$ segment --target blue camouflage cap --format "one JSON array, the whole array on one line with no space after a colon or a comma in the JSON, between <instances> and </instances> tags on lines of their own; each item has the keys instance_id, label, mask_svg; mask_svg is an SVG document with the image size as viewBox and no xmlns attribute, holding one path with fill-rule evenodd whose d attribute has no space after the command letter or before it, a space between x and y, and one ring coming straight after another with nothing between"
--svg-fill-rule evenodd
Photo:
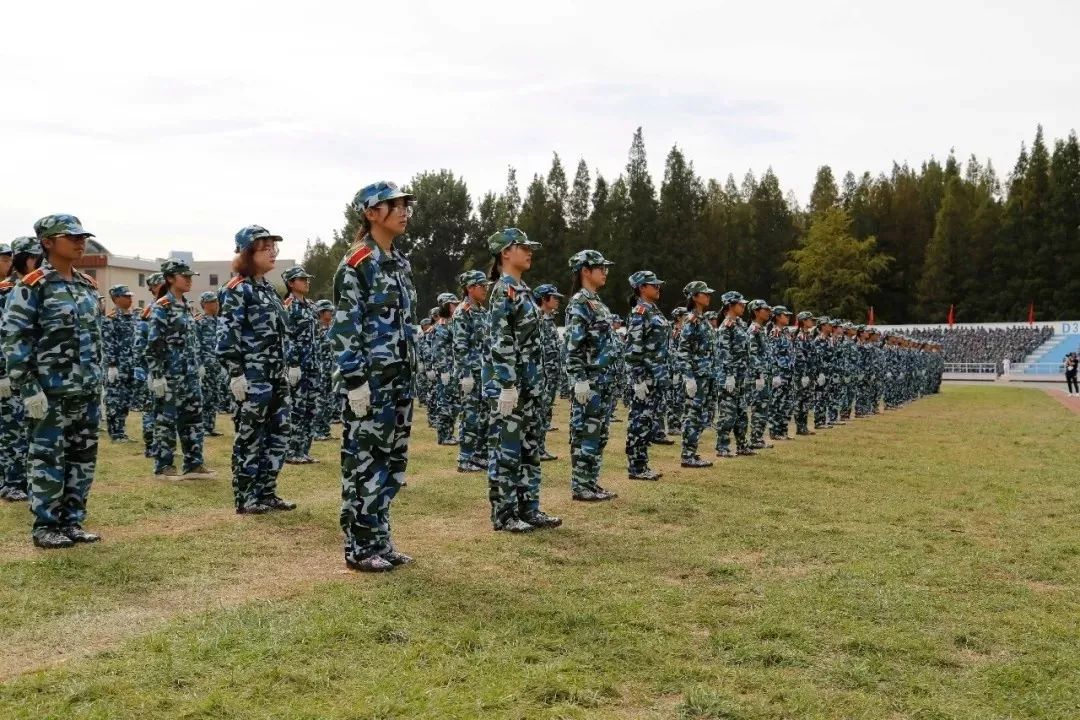
<instances>
[{"instance_id":1,"label":"blue camouflage cap","mask_svg":"<svg viewBox=\"0 0 1080 720\"><path fill-rule=\"evenodd\" d=\"M487 246L492 255L497 255L507 248L513 245L523 245L530 248L535 249L542 247L541 243L530 240L526 233L516 228L506 228L489 236L487 240Z\"/></svg>"},{"instance_id":2,"label":"blue camouflage cap","mask_svg":"<svg viewBox=\"0 0 1080 720\"><path fill-rule=\"evenodd\" d=\"M161 273L163 276L176 274L188 276L199 275L191 269L187 263L182 260L171 258L164 261L161 265Z\"/></svg>"},{"instance_id":3,"label":"blue camouflage cap","mask_svg":"<svg viewBox=\"0 0 1080 720\"><path fill-rule=\"evenodd\" d=\"M21 236L14 239L11 244L13 254L17 255L21 253L26 253L32 255L39 255L43 254L42 246L36 237Z\"/></svg>"},{"instance_id":4,"label":"blue camouflage cap","mask_svg":"<svg viewBox=\"0 0 1080 720\"><path fill-rule=\"evenodd\" d=\"M491 282L483 272L479 270L470 270L462 273L458 276L459 285L467 289L475 285L490 284Z\"/></svg>"},{"instance_id":5,"label":"blue camouflage cap","mask_svg":"<svg viewBox=\"0 0 1080 720\"><path fill-rule=\"evenodd\" d=\"M702 316L706 321L719 319L719 312L711 310L704 312Z\"/></svg>"},{"instance_id":6,"label":"blue camouflage cap","mask_svg":"<svg viewBox=\"0 0 1080 720\"><path fill-rule=\"evenodd\" d=\"M282 278L286 284L295 279L309 279L315 277L310 274L301 266L294 266L285 270L282 274Z\"/></svg>"},{"instance_id":7,"label":"blue camouflage cap","mask_svg":"<svg viewBox=\"0 0 1080 720\"><path fill-rule=\"evenodd\" d=\"M577 252L571 256L568 262L569 267L573 273L585 268L590 267L609 267L616 264L604 258L604 257L599 251L588 249Z\"/></svg>"},{"instance_id":8,"label":"blue camouflage cap","mask_svg":"<svg viewBox=\"0 0 1080 720\"><path fill-rule=\"evenodd\" d=\"M205 291L200 294L200 304L204 304L212 302L217 302L219 301L217 293L213 291Z\"/></svg>"},{"instance_id":9,"label":"blue camouflage cap","mask_svg":"<svg viewBox=\"0 0 1080 720\"><path fill-rule=\"evenodd\" d=\"M252 246L256 240L265 238L277 242L282 240L281 236L272 234L267 229L262 226L253 224L241 228L235 235L235 252L239 253Z\"/></svg>"},{"instance_id":10,"label":"blue camouflage cap","mask_svg":"<svg viewBox=\"0 0 1080 720\"><path fill-rule=\"evenodd\" d=\"M834 321L829 317L824 315L817 318L817 324L822 325L826 324L833 325Z\"/></svg>"},{"instance_id":11,"label":"blue camouflage cap","mask_svg":"<svg viewBox=\"0 0 1080 720\"><path fill-rule=\"evenodd\" d=\"M740 303L747 303L744 297L739 291L726 291L721 297L721 301L724 306Z\"/></svg>"},{"instance_id":12,"label":"blue camouflage cap","mask_svg":"<svg viewBox=\"0 0 1080 720\"><path fill-rule=\"evenodd\" d=\"M397 184L387 181L380 181L364 187L354 195L353 207L358 213L362 213L366 210L374 207L380 203L401 198L405 198L409 200L415 200L415 196L400 189Z\"/></svg>"},{"instance_id":13,"label":"blue camouflage cap","mask_svg":"<svg viewBox=\"0 0 1080 720\"><path fill-rule=\"evenodd\" d=\"M671 313L672 318L675 319L679 318L688 313L687 308L680 306L673 309Z\"/></svg>"},{"instance_id":14,"label":"blue camouflage cap","mask_svg":"<svg viewBox=\"0 0 1080 720\"><path fill-rule=\"evenodd\" d=\"M533 295L536 300L540 300L549 296L561 297L559 298L566 297L559 292L556 285L550 283L546 283L540 285L533 290Z\"/></svg>"},{"instance_id":15,"label":"blue camouflage cap","mask_svg":"<svg viewBox=\"0 0 1080 720\"><path fill-rule=\"evenodd\" d=\"M113 298L124 296L133 296L133 294L127 285L121 284L117 284L109 287L109 296Z\"/></svg>"},{"instance_id":16,"label":"blue camouflage cap","mask_svg":"<svg viewBox=\"0 0 1080 720\"><path fill-rule=\"evenodd\" d=\"M83 228L78 217L68 214L55 214L40 218L34 225L35 234L39 240L56 235L67 235L89 237L95 236Z\"/></svg>"},{"instance_id":17,"label":"blue camouflage cap","mask_svg":"<svg viewBox=\"0 0 1080 720\"><path fill-rule=\"evenodd\" d=\"M711 288L703 281L690 281L683 289L683 293L685 297L689 298L696 294L701 293L712 294L716 291Z\"/></svg>"},{"instance_id":18,"label":"blue camouflage cap","mask_svg":"<svg viewBox=\"0 0 1080 720\"><path fill-rule=\"evenodd\" d=\"M816 319L811 311L801 311L797 316L797 321L814 320L816 323Z\"/></svg>"},{"instance_id":19,"label":"blue camouflage cap","mask_svg":"<svg viewBox=\"0 0 1080 720\"><path fill-rule=\"evenodd\" d=\"M158 285L164 284L164 275L159 272L158 273L154 273L149 276L146 281L148 287Z\"/></svg>"},{"instance_id":20,"label":"blue camouflage cap","mask_svg":"<svg viewBox=\"0 0 1080 720\"><path fill-rule=\"evenodd\" d=\"M315 302L315 309L318 314L325 311L329 311L334 312L334 307L333 302L327 299L323 299Z\"/></svg>"},{"instance_id":21,"label":"blue camouflage cap","mask_svg":"<svg viewBox=\"0 0 1080 720\"><path fill-rule=\"evenodd\" d=\"M772 313L774 317L778 317L784 315L795 315L789 309L782 305L777 305L772 308Z\"/></svg>"},{"instance_id":22,"label":"blue camouflage cap","mask_svg":"<svg viewBox=\"0 0 1080 720\"><path fill-rule=\"evenodd\" d=\"M13 254L13 250L11 245L7 243L0 242L0 255L9 255Z\"/></svg>"},{"instance_id":23,"label":"blue camouflage cap","mask_svg":"<svg viewBox=\"0 0 1080 720\"><path fill-rule=\"evenodd\" d=\"M444 305L448 303L456 303L461 302L454 293L445 292L437 295L437 302L439 306Z\"/></svg>"},{"instance_id":24,"label":"blue camouflage cap","mask_svg":"<svg viewBox=\"0 0 1080 720\"><path fill-rule=\"evenodd\" d=\"M771 310L771 306L763 299L755 299L749 303L747 310L752 313L760 309Z\"/></svg>"},{"instance_id":25,"label":"blue camouflage cap","mask_svg":"<svg viewBox=\"0 0 1080 720\"><path fill-rule=\"evenodd\" d=\"M642 270L636 272L629 276L628 281L632 288L636 289L646 285L653 285L658 286L663 285L664 281L659 279L653 271L646 270Z\"/></svg>"}]
</instances>

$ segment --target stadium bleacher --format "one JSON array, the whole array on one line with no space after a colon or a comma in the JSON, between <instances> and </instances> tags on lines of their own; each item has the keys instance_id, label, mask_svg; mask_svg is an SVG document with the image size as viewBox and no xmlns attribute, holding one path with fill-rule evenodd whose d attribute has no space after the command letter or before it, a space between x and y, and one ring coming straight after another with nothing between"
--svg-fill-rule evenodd
<instances>
[{"instance_id":1,"label":"stadium bleacher","mask_svg":"<svg viewBox=\"0 0 1080 720\"><path fill-rule=\"evenodd\" d=\"M1004 328L940 328L907 330L906 334L920 340L942 344L945 363L994 363L999 374L1003 371L1002 364L1006 358L1012 363L1022 362L1030 354L1053 337L1054 329L1047 326L1017 326Z\"/></svg>"}]
</instances>

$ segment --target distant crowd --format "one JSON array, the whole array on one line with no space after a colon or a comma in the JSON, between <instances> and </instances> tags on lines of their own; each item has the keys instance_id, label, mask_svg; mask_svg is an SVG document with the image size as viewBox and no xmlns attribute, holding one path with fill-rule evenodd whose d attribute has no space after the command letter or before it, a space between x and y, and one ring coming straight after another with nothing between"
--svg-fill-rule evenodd
<instances>
[{"instance_id":1,"label":"distant crowd","mask_svg":"<svg viewBox=\"0 0 1080 720\"><path fill-rule=\"evenodd\" d=\"M995 363L997 372L1003 372L1003 364L1006 359L1011 363L1019 362L1054 335L1051 327L1016 326L1008 328L953 328L909 330L906 334L918 340L942 345L945 363Z\"/></svg>"}]
</instances>

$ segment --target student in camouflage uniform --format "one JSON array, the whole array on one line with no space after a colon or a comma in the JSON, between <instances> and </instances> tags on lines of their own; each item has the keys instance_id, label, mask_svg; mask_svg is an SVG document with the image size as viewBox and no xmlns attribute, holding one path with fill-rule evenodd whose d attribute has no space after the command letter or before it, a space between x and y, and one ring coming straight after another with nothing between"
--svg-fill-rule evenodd
<instances>
[{"instance_id":1,"label":"student in camouflage uniform","mask_svg":"<svg viewBox=\"0 0 1080 720\"><path fill-rule=\"evenodd\" d=\"M485 472L488 463L487 434L489 410L487 401L483 395L482 373L487 346L488 314L484 307L490 282L482 271L470 270L459 275L459 282L464 291L463 301L457 306L451 321L454 377L460 392L462 412L462 435L458 453L457 470L463 473Z\"/></svg>"},{"instance_id":2,"label":"student in camouflage uniform","mask_svg":"<svg viewBox=\"0 0 1080 720\"><path fill-rule=\"evenodd\" d=\"M682 326L688 310L684 305L674 308L671 314L672 325L669 352L669 363L672 380L672 385L667 395L666 404L666 432L673 432L682 433L684 410L687 400L684 388L684 369L681 364L680 347Z\"/></svg>"},{"instance_id":3,"label":"student in camouflage uniform","mask_svg":"<svg viewBox=\"0 0 1080 720\"><path fill-rule=\"evenodd\" d=\"M540 398L543 390L542 353L540 337L541 313L521 275L531 267L533 251L541 246L519 229L507 228L490 236L486 242L494 261L489 277L495 281L490 294L488 339L490 352L486 355L483 375L484 391L491 409L488 439L489 500L492 507L491 517L494 529L517 533L561 525L561 519L540 511L540 438L543 428L540 412Z\"/></svg>"},{"instance_id":4,"label":"student in camouflage uniform","mask_svg":"<svg viewBox=\"0 0 1080 720\"><path fill-rule=\"evenodd\" d=\"M319 462L309 454L314 435L317 375L316 358L316 319L313 303L306 298L312 276L300 266L295 266L284 271L281 275L288 291L283 303L287 315L289 340L286 345L288 366L287 377L291 392L290 435L285 462L291 464L309 464Z\"/></svg>"},{"instance_id":5,"label":"student in camouflage uniform","mask_svg":"<svg viewBox=\"0 0 1080 720\"><path fill-rule=\"evenodd\" d=\"M842 391L840 398L840 418L845 421L850 419L856 398L859 369L859 352L857 347L855 325L850 322L844 322L839 338L839 347L843 358Z\"/></svg>"},{"instance_id":6,"label":"student in camouflage uniform","mask_svg":"<svg viewBox=\"0 0 1080 720\"><path fill-rule=\"evenodd\" d=\"M751 395L748 385L750 366L750 342L746 324L742 319L746 306L745 298L737 291L728 291L722 297L724 318L719 331L723 360L722 370L719 374L721 384L720 399L718 407L716 451L719 457L728 458L733 456L730 447L730 437L734 435L736 446L735 455L754 455L755 451L750 448L747 442L748 419L747 414L748 405Z\"/></svg>"},{"instance_id":7,"label":"student in camouflage uniform","mask_svg":"<svg viewBox=\"0 0 1080 720\"><path fill-rule=\"evenodd\" d=\"M858 363L856 377L855 418L869 417L872 413L873 385L876 380L873 369L873 350L870 340L870 330L864 325L857 325L856 330L856 346L858 354Z\"/></svg>"},{"instance_id":8,"label":"student in camouflage uniform","mask_svg":"<svg viewBox=\"0 0 1080 720\"><path fill-rule=\"evenodd\" d=\"M454 430L458 413L457 385L454 381L454 363L453 339L450 327L450 322L459 300L454 293L442 293L437 297L438 315L432 333L431 363L430 368L437 376L432 380L435 384L429 414L433 416L439 445L449 446L458 445L459 441L454 438Z\"/></svg>"},{"instance_id":9,"label":"student in camouflage uniform","mask_svg":"<svg viewBox=\"0 0 1080 720\"><path fill-rule=\"evenodd\" d=\"M260 514L275 510L286 511L294 509L296 504L283 500L277 493L277 480L287 451L290 405L287 369L288 320L282 302L265 275L274 268L280 237L257 225L249 225L236 232L233 271L238 273L222 287L219 294L222 306L223 329L218 345L218 357L229 377L229 391L239 406L235 418L236 431L231 464L235 508L238 514Z\"/></svg>"},{"instance_id":10,"label":"student in camouflage uniform","mask_svg":"<svg viewBox=\"0 0 1080 720\"><path fill-rule=\"evenodd\" d=\"M748 305L751 321L747 332L749 355L747 386L745 390L749 396L748 404L752 411L750 426L750 438L749 447L754 450L774 447L763 439L768 422L772 388L772 379L775 375L768 335L765 325L772 314L772 309L764 299L755 299Z\"/></svg>"},{"instance_id":11,"label":"student in camouflage uniform","mask_svg":"<svg viewBox=\"0 0 1080 720\"><path fill-rule=\"evenodd\" d=\"M649 444L656 441L658 416L662 409L661 399L669 390L671 381L668 357L671 328L658 305L663 283L652 271L642 270L632 274L628 280L633 292L633 307L628 316L625 360L631 388L631 398L625 447L629 479L656 481L663 476L649 466Z\"/></svg>"},{"instance_id":12,"label":"student in camouflage uniform","mask_svg":"<svg viewBox=\"0 0 1080 720\"><path fill-rule=\"evenodd\" d=\"M793 348L792 341L787 329L793 314L785 307L781 305L773 308L773 321L768 336L768 340L771 350L773 374L769 381L771 386L772 394L769 410L770 437L775 440L788 440L792 439L788 432L791 413L791 398L794 391L793 384Z\"/></svg>"},{"instance_id":13,"label":"student in camouflage uniform","mask_svg":"<svg viewBox=\"0 0 1080 720\"><path fill-rule=\"evenodd\" d=\"M99 294L92 278L74 269L74 263L82 258L89 234L74 215L50 215L36 221L34 228L45 257L39 268L19 279L7 300L1 334L11 388L20 394L32 426L28 456L29 505L34 517L32 536L34 544L46 549L68 547L76 543L98 541L100 536L83 531L87 498L95 474L104 372L102 343L99 324Z\"/></svg>"},{"instance_id":14,"label":"student in camouflage uniform","mask_svg":"<svg viewBox=\"0 0 1080 720\"><path fill-rule=\"evenodd\" d=\"M410 263L393 242L405 232L415 197L384 181L365 186L355 196L352 206L363 224L353 250L338 266L334 279L335 321L331 334L339 377L338 394L342 407L343 431L341 455L342 479L342 506L340 521L344 534L345 561L348 568L364 572L386 572L413 560L395 549L391 538L390 505L405 481L413 412L413 376L417 366L415 329L417 300Z\"/></svg>"},{"instance_id":15,"label":"student in camouflage uniform","mask_svg":"<svg viewBox=\"0 0 1080 720\"><path fill-rule=\"evenodd\" d=\"M540 457L541 461L551 461L559 459L546 449L546 435L553 430L552 425L553 407L559 384L563 365L560 338L556 327L554 314L558 307L563 296L554 284L544 284L534 289L534 297L542 313L541 337L543 360L544 391L541 397L541 412L544 423L544 430L541 436L541 448Z\"/></svg>"},{"instance_id":16,"label":"student in camouflage uniform","mask_svg":"<svg viewBox=\"0 0 1080 720\"><path fill-rule=\"evenodd\" d=\"M629 407L629 387L626 381L625 366L625 330L622 317L611 313L609 320L611 326L613 343L612 348L614 354L612 375L614 387L611 396L608 417L610 422L623 422L615 414L619 399L623 399L625 405Z\"/></svg>"},{"instance_id":17,"label":"student in camouflage uniform","mask_svg":"<svg viewBox=\"0 0 1080 720\"><path fill-rule=\"evenodd\" d=\"M331 425L338 411L338 404L333 392L333 370L334 366L333 347L329 334L333 324L334 308L332 301L323 299L315 302L315 309L318 321L316 332L316 358L317 378L315 383L317 400L316 404L314 441L327 441L331 439Z\"/></svg>"},{"instance_id":18,"label":"student in camouflage uniform","mask_svg":"<svg viewBox=\"0 0 1080 720\"><path fill-rule=\"evenodd\" d=\"M14 392L7 371L3 353L0 349L0 499L12 502L21 502L27 499L26 461L29 440L22 399L18 392ZM18 279L36 268L41 256L41 248L36 238L18 237L9 245L0 243L0 324L2 322L6 306Z\"/></svg>"},{"instance_id":19,"label":"student in camouflage uniform","mask_svg":"<svg viewBox=\"0 0 1080 720\"><path fill-rule=\"evenodd\" d=\"M417 363L416 396L418 401L427 411L426 415L429 428L434 428L434 422L431 414L429 398L433 387L431 377L437 377L437 373L430 369L431 361L431 334L434 323L430 317L424 317L420 323L420 332L417 343Z\"/></svg>"},{"instance_id":20,"label":"student in camouflage uniform","mask_svg":"<svg viewBox=\"0 0 1080 720\"><path fill-rule=\"evenodd\" d=\"M105 318L103 326L103 341L107 369L106 400L106 421L109 437L114 442L131 442L126 433L126 423L129 412L134 403L134 390L136 386L132 353L135 325L135 316L131 311L133 295L127 285L114 285L109 290L109 295L115 307Z\"/></svg>"},{"instance_id":21,"label":"student in camouflage uniform","mask_svg":"<svg viewBox=\"0 0 1080 720\"><path fill-rule=\"evenodd\" d=\"M156 451L154 473L159 478L196 478L211 477L215 474L204 465L203 451L204 431L203 426L201 384L204 374L199 355L199 345L195 330L195 320L184 294L191 289L193 272L184 261L170 259L162 263L161 270L165 283L159 291L150 316L146 354L151 392L160 402L155 424ZM174 461L175 445L178 437L183 455L183 472L178 474Z\"/></svg>"},{"instance_id":22,"label":"student in camouflage uniform","mask_svg":"<svg viewBox=\"0 0 1080 720\"><path fill-rule=\"evenodd\" d=\"M713 385L717 378L716 333L703 317L715 291L702 281L693 281L684 286L683 293L687 300L687 313L682 323L679 344L679 362L686 397L689 401L684 413L682 436L681 465L686 468L703 468L712 466L712 462L701 458L698 448L701 434L707 423L714 394Z\"/></svg>"},{"instance_id":23,"label":"student in camouflage uniform","mask_svg":"<svg viewBox=\"0 0 1080 720\"><path fill-rule=\"evenodd\" d=\"M148 458L157 458L154 428L160 402L150 391L148 385L148 371L146 355L150 317L158 291L164 283L164 277L159 273L153 273L146 281L153 300L138 315L135 321L131 354L133 361L133 377L135 381L135 403L144 409L141 423L144 445L144 456Z\"/></svg>"},{"instance_id":24,"label":"student in camouflage uniform","mask_svg":"<svg viewBox=\"0 0 1080 720\"><path fill-rule=\"evenodd\" d=\"M817 322L813 345L814 366L817 374L814 380L815 387L814 408L814 430L827 429L832 426L828 419L829 397L829 390L828 386L832 373L832 364L833 360L831 344L831 338L833 327L833 320L827 316L819 316Z\"/></svg>"},{"instance_id":25,"label":"student in camouflage uniform","mask_svg":"<svg viewBox=\"0 0 1080 720\"><path fill-rule=\"evenodd\" d=\"M568 302L565 318L568 346L566 366L572 387L570 430L571 468L571 490L573 500L590 502L612 500L617 494L605 490L599 484L602 456L608 440L612 405L617 389L616 374L619 349L610 320L611 312L596 294L606 283L608 271L613 264L595 250L582 250L571 257L569 262L574 288L579 288Z\"/></svg>"},{"instance_id":26,"label":"student in camouflage uniform","mask_svg":"<svg viewBox=\"0 0 1080 720\"><path fill-rule=\"evenodd\" d=\"M207 291L200 294L200 304L202 313L195 322L195 330L198 343L200 367L204 370L201 383L202 414L204 434L213 437L223 435L215 429L218 410L221 405L224 371L217 357L217 347L221 332L220 304L216 291Z\"/></svg>"}]
</instances>

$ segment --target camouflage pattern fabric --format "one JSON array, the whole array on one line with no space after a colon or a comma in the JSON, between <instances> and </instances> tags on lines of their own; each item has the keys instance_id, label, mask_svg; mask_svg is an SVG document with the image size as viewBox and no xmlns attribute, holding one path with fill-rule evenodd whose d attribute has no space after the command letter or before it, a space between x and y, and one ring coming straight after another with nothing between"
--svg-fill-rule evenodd
<instances>
[{"instance_id":1,"label":"camouflage pattern fabric","mask_svg":"<svg viewBox=\"0 0 1080 720\"><path fill-rule=\"evenodd\" d=\"M719 330L719 343L723 360L718 377L720 386L717 413L717 435L716 452L730 452L730 438L734 436L737 451L747 449L748 407L751 397L747 383L750 367L750 339L745 322L736 317L727 317L721 324ZM734 377L734 389L729 391L725 386L728 377Z\"/></svg>"},{"instance_id":2,"label":"camouflage pattern fabric","mask_svg":"<svg viewBox=\"0 0 1080 720\"><path fill-rule=\"evenodd\" d=\"M291 368L299 368L301 372L299 381L291 389L290 436L287 453L288 458L303 459L309 457L313 438L315 434L315 421L317 398L318 373L316 331L317 320L313 303L304 298L290 294L283 303L288 319L289 341L287 345L287 365ZM285 274L291 274L290 279L307 275L299 268L291 268Z\"/></svg>"},{"instance_id":3,"label":"camouflage pattern fabric","mask_svg":"<svg viewBox=\"0 0 1080 720\"><path fill-rule=\"evenodd\" d=\"M679 342L679 364L686 388L686 380L693 379L698 387L693 397L683 396L688 398L683 415L681 460L687 461L699 458L699 448L700 436L707 425L711 410L710 406L714 393L714 383L716 379L717 339L713 328L694 310L687 314L682 324Z\"/></svg>"},{"instance_id":4,"label":"camouflage pattern fabric","mask_svg":"<svg viewBox=\"0 0 1080 720\"><path fill-rule=\"evenodd\" d=\"M625 353L625 361L630 385L636 385L643 382L649 385L647 397L642 400L631 394L625 449L629 473L641 473L649 467L648 446L658 433L659 416L662 410L661 399L669 392L671 381L668 356L671 328L662 311L654 305L639 298L627 318L627 339Z\"/></svg>"},{"instance_id":5,"label":"camouflage pattern fabric","mask_svg":"<svg viewBox=\"0 0 1080 720\"><path fill-rule=\"evenodd\" d=\"M458 393L453 371L453 338L448 320L440 317L432 332L430 367L438 376L433 380L434 390L428 411L434 422L439 443L448 443L454 439L454 429L458 413Z\"/></svg>"},{"instance_id":6,"label":"camouflage pattern fabric","mask_svg":"<svg viewBox=\"0 0 1080 720\"><path fill-rule=\"evenodd\" d=\"M223 328L220 316L203 315L195 321L195 332L198 343L200 364L204 371L201 383L202 407L202 417L204 432L209 433L215 432L217 415L226 393L226 374L217 356L217 348Z\"/></svg>"},{"instance_id":7,"label":"camouflage pattern fabric","mask_svg":"<svg viewBox=\"0 0 1080 720\"><path fill-rule=\"evenodd\" d=\"M563 358L561 344L554 317L549 314L543 314L541 325L541 341L543 360L542 366L543 370L544 389L541 395L541 413L543 421L543 432L540 439L541 445L541 456L547 454L546 443L546 436L551 427L555 397L558 392L563 365Z\"/></svg>"},{"instance_id":8,"label":"camouflage pattern fabric","mask_svg":"<svg viewBox=\"0 0 1080 720\"><path fill-rule=\"evenodd\" d=\"M26 467L29 438L22 400L18 393L12 392L11 397L0 399L0 499L11 500L24 500L27 489ZM8 300L18 278L14 275L10 278L0 281L0 325L1 325ZM7 378L6 361L0 348L0 378Z\"/></svg>"},{"instance_id":9,"label":"camouflage pattern fabric","mask_svg":"<svg viewBox=\"0 0 1080 720\"><path fill-rule=\"evenodd\" d=\"M105 399L107 428L110 438L114 440L126 437L126 423L129 412L135 405L135 391L134 364L132 351L135 327L135 315L130 311L124 311L116 308L105 317L103 325L103 340L106 364L108 368L116 368L118 373L115 380L106 384L106 395Z\"/></svg>"},{"instance_id":10,"label":"camouflage pattern fabric","mask_svg":"<svg viewBox=\"0 0 1080 720\"><path fill-rule=\"evenodd\" d=\"M785 328L774 326L767 335L771 350L773 377L779 378L782 384L773 388L769 411L769 423L770 435L775 439L787 437L794 399L795 388L794 373L793 343Z\"/></svg>"},{"instance_id":11,"label":"camouflage pattern fabric","mask_svg":"<svg viewBox=\"0 0 1080 720\"><path fill-rule=\"evenodd\" d=\"M331 426L333 421L339 417L339 403L333 391L333 374L334 366L333 345L329 335L331 326L319 324L316 333L316 366L317 370L316 391L317 400L316 405L314 437L319 438L329 438L331 434Z\"/></svg>"},{"instance_id":12,"label":"camouflage pattern fabric","mask_svg":"<svg viewBox=\"0 0 1080 720\"><path fill-rule=\"evenodd\" d=\"M466 298L456 309L452 319L454 381L459 385L464 378L472 378L474 385L472 392L462 395L462 433L458 456L458 467L465 467L469 464L486 469L488 462L487 433L490 420L488 402L484 397L482 376L487 346L487 335L489 320L487 311Z\"/></svg>"},{"instance_id":13,"label":"camouflage pattern fabric","mask_svg":"<svg viewBox=\"0 0 1080 720\"><path fill-rule=\"evenodd\" d=\"M751 322L748 329L749 369L745 391L749 397L747 402L752 412L750 423L750 445L762 443L769 418L769 412L772 399L771 379L773 362L765 328L756 322ZM759 391L754 384L760 380L765 385Z\"/></svg>"},{"instance_id":14,"label":"camouflage pattern fabric","mask_svg":"<svg viewBox=\"0 0 1080 720\"><path fill-rule=\"evenodd\" d=\"M176 443L178 437L183 455L182 473L204 465L203 451L204 431L202 409L199 344L195 329L195 321L187 301L181 296L168 293L154 303L149 320L146 357L149 375L152 380L164 378L167 384L164 398L159 398L160 402L154 428L155 440L154 472L159 473L165 468L175 466L174 457Z\"/></svg>"}]
</instances>

